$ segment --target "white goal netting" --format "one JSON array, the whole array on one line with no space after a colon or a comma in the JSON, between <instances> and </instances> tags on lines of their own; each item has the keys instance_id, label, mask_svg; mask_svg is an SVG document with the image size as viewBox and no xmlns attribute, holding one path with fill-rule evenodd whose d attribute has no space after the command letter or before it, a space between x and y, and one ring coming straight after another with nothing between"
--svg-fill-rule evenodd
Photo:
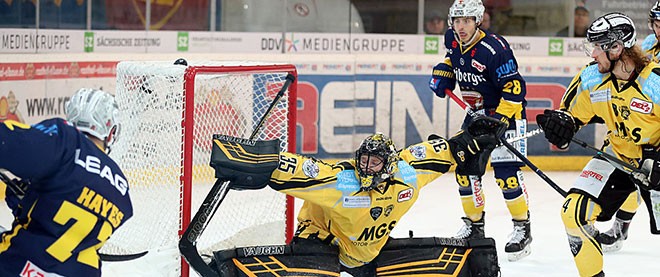
<instances>
[{"instance_id":1,"label":"white goal netting","mask_svg":"<svg viewBox=\"0 0 660 277\"><path fill-rule=\"evenodd\" d=\"M212 134L221 134L248 138L284 83L288 73L295 74L295 68L290 65L267 65L255 63L235 63L201 62L190 66L174 65L170 62L120 62L117 67L116 99L120 109L120 131L118 139L110 154L120 166L128 178L134 211L134 215L124 226L117 230L101 250L104 254L127 254L176 248L182 229L197 210L215 180L213 169L209 166ZM199 252L208 255L217 250L243 246L285 243L285 230L291 230L291 218L287 219L287 209L291 210L284 195L266 188L258 191L230 191L218 210L197 242ZM283 151L296 149L288 148L295 136L295 81L272 110L256 137L262 140L280 138ZM176 258L174 274L178 273L179 257Z\"/></svg>"}]
</instances>

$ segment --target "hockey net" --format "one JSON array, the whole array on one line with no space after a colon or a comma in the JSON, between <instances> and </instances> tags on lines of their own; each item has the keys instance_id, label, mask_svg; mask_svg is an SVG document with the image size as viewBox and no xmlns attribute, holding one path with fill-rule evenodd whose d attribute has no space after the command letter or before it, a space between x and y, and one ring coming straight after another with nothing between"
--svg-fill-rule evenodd
<instances>
[{"instance_id":1,"label":"hockey net","mask_svg":"<svg viewBox=\"0 0 660 277\"><path fill-rule=\"evenodd\" d=\"M122 255L138 253L148 250L150 254L165 253L165 257L155 261L142 258L148 265L137 265L155 273L152 266L158 266L159 275L174 276L188 276L188 267L179 255L177 247L180 236L215 181L213 169L209 165L213 134L224 134L239 137L248 138L284 83L287 74L297 74L294 66L244 62L240 63L202 62L187 66L175 65L170 62L120 62L117 66L116 99L120 109L120 131L117 143L112 148L110 155L120 166L128 178L134 211L133 217L117 230L99 252L106 254ZM237 247L285 243L292 236L293 222L293 200L267 188L255 191L230 191L198 240L196 246L203 257L217 250ZM261 140L280 138L282 151L295 152L296 84L295 80L269 115L255 138Z\"/></svg>"}]
</instances>

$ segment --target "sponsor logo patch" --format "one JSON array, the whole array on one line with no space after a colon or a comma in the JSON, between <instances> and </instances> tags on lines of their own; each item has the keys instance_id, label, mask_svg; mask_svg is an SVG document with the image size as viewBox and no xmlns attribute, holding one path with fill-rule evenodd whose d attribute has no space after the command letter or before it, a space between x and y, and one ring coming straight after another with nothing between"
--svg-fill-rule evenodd
<instances>
[{"instance_id":1,"label":"sponsor logo patch","mask_svg":"<svg viewBox=\"0 0 660 277\"><path fill-rule=\"evenodd\" d=\"M593 178L599 181L602 181L603 179L603 175L591 170L583 170L580 176L582 178Z\"/></svg>"},{"instance_id":2,"label":"sponsor logo patch","mask_svg":"<svg viewBox=\"0 0 660 277\"><path fill-rule=\"evenodd\" d=\"M366 208L371 206L371 198L368 196L344 196L342 206L346 208Z\"/></svg>"},{"instance_id":3,"label":"sponsor logo patch","mask_svg":"<svg viewBox=\"0 0 660 277\"><path fill-rule=\"evenodd\" d=\"M352 170L346 170L339 172L337 175L337 190L344 191L358 191L360 188L360 184L355 175L355 172Z\"/></svg>"},{"instance_id":4,"label":"sponsor logo patch","mask_svg":"<svg viewBox=\"0 0 660 277\"><path fill-rule=\"evenodd\" d=\"M490 51L492 55L495 55L496 53L492 46L491 46L482 40L480 43L482 45Z\"/></svg>"},{"instance_id":5,"label":"sponsor logo patch","mask_svg":"<svg viewBox=\"0 0 660 277\"><path fill-rule=\"evenodd\" d=\"M653 104L650 102L645 101L637 98L633 98L631 101L630 105L630 109L633 111L639 112L645 114L649 114L652 112Z\"/></svg>"},{"instance_id":6,"label":"sponsor logo patch","mask_svg":"<svg viewBox=\"0 0 660 277\"><path fill-rule=\"evenodd\" d=\"M486 68L486 66L473 59L471 62L472 67L473 67L479 71L479 72L483 72Z\"/></svg>"},{"instance_id":7,"label":"sponsor logo patch","mask_svg":"<svg viewBox=\"0 0 660 277\"><path fill-rule=\"evenodd\" d=\"M602 102L606 102L610 99L611 95L610 97L611 94L609 89L606 89L602 90L597 90L590 93L591 102L593 103Z\"/></svg>"},{"instance_id":8,"label":"sponsor logo patch","mask_svg":"<svg viewBox=\"0 0 660 277\"><path fill-rule=\"evenodd\" d=\"M21 270L21 274L18 276L25 277L62 277L61 275L45 271L29 261L29 259L25 264L23 269Z\"/></svg>"},{"instance_id":9,"label":"sponsor logo patch","mask_svg":"<svg viewBox=\"0 0 660 277\"><path fill-rule=\"evenodd\" d=\"M413 192L413 188L408 188L408 189L401 191L398 195L397 202L403 202L412 199L414 191Z\"/></svg>"}]
</instances>

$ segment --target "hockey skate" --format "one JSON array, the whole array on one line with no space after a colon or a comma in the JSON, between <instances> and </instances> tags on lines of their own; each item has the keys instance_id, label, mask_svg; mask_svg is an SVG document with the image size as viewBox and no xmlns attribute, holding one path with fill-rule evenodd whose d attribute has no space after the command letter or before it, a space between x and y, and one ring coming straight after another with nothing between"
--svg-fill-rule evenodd
<instances>
[{"instance_id":1,"label":"hockey skate","mask_svg":"<svg viewBox=\"0 0 660 277\"><path fill-rule=\"evenodd\" d=\"M463 222L464 220L465 225L463 225L457 234L453 238L462 239L481 239L485 238L484 227L484 216L482 213L482 217L479 221L473 222L469 217L462 217Z\"/></svg>"},{"instance_id":2,"label":"hockey skate","mask_svg":"<svg viewBox=\"0 0 660 277\"><path fill-rule=\"evenodd\" d=\"M510 236L510 241L506 244L505 249L506 254L507 252L507 259L512 262L517 261L531 254L531 246L532 238L530 230L530 223L529 219L520 221L516 220L513 220L514 227L513 231Z\"/></svg>"},{"instance_id":3,"label":"hockey skate","mask_svg":"<svg viewBox=\"0 0 660 277\"><path fill-rule=\"evenodd\" d=\"M607 231L598 235L597 239L601 244L602 249L604 253L619 251L623 245L623 241L627 239L630 220L625 221L616 217L612 227Z\"/></svg>"}]
</instances>

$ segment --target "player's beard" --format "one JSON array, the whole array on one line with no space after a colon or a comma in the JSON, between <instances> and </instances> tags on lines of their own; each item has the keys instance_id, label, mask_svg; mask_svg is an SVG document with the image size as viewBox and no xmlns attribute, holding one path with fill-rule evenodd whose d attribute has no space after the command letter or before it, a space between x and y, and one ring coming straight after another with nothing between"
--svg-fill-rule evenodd
<instances>
[{"instance_id":1,"label":"player's beard","mask_svg":"<svg viewBox=\"0 0 660 277\"><path fill-rule=\"evenodd\" d=\"M597 61L598 67L598 69L599 73L603 73L603 74L611 72L610 71L610 65L612 61L606 60L602 61Z\"/></svg>"}]
</instances>

